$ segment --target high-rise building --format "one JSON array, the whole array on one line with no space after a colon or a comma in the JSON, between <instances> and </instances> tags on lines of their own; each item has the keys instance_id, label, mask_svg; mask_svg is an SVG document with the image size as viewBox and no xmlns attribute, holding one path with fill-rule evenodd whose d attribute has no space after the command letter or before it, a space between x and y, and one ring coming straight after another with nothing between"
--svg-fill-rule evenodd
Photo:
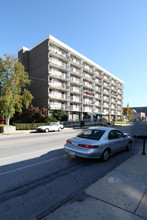
<instances>
[{"instance_id":1,"label":"high-rise building","mask_svg":"<svg viewBox=\"0 0 147 220\"><path fill-rule=\"evenodd\" d=\"M18 55L20 62L22 62L25 67L25 69L29 74L31 81L30 91L34 97L33 105L40 108L47 107L49 111L49 115L53 115L54 111L58 110L62 108L68 112L68 120L74 120L85 119L89 118L93 119L93 115L104 115L109 121L113 118L119 120L122 115L123 89L123 82L118 78L78 52L50 35L48 37L30 49L23 47L19 50Z\"/></svg>"}]
</instances>

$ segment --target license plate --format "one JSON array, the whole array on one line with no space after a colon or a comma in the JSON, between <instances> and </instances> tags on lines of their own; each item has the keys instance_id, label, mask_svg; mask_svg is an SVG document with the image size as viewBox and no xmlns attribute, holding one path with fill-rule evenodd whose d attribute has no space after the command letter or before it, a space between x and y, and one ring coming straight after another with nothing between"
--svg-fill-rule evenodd
<instances>
[{"instance_id":1,"label":"license plate","mask_svg":"<svg viewBox=\"0 0 147 220\"><path fill-rule=\"evenodd\" d=\"M69 151L69 153L71 156L75 156L75 152L71 151Z\"/></svg>"}]
</instances>

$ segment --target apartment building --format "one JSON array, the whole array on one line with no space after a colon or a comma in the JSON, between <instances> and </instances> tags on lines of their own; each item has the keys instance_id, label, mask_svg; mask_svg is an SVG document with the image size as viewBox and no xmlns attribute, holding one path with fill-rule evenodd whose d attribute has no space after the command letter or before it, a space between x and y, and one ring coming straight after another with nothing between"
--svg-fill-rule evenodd
<instances>
[{"instance_id":1,"label":"apartment building","mask_svg":"<svg viewBox=\"0 0 147 220\"><path fill-rule=\"evenodd\" d=\"M123 87L123 82L119 79L89 59L52 36L50 34L47 38L37 44L32 48L29 49L25 47L21 48L18 53L18 57L25 67L26 70L29 74L31 81L30 91L34 97L33 105L40 108L47 107L49 111L49 115L53 115L54 112L62 108L68 112L68 120L75 120L86 119L91 118L92 121L96 115L102 115L110 121L113 117L117 120L121 119L122 115Z\"/></svg>"}]
</instances>

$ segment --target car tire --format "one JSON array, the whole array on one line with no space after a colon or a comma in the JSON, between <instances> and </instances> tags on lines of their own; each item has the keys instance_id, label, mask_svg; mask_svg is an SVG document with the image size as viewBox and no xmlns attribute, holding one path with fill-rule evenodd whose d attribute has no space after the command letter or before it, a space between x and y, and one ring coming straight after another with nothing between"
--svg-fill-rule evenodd
<instances>
[{"instance_id":1,"label":"car tire","mask_svg":"<svg viewBox=\"0 0 147 220\"><path fill-rule=\"evenodd\" d=\"M45 131L46 133L49 132L49 129L46 128Z\"/></svg>"},{"instance_id":2,"label":"car tire","mask_svg":"<svg viewBox=\"0 0 147 220\"><path fill-rule=\"evenodd\" d=\"M107 148L103 153L101 159L103 160L101 161L105 161L104 162L108 160L110 156L110 152Z\"/></svg>"},{"instance_id":3,"label":"car tire","mask_svg":"<svg viewBox=\"0 0 147 220\"><path fill-rule=\"evenodd\" d=\"M132 147L132 143L133 142L129 141L126 148L126 151L130 151Z\"/></svg>"},{"instance_id":4,"label":"car tire","mask_svg":"<svg viewBox=\"0 0 147 220\"><path fill-rule=\"evenodd\" d=\"M58 130L60 133L62 129L61 130L61 126Z\"/></svg>"}]
</instances>

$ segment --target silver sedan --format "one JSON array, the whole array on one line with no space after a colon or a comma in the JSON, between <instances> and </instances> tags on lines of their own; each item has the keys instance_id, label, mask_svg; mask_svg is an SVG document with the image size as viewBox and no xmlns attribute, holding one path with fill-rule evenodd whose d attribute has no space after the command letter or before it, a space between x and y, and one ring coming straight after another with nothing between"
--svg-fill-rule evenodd
<instances>
[{"instance_id":1,"label":"silver sedan","mask_svg":"<svg viewBox=\"0 0 147 220\"><path fill-rule=\"evenodd\" d=\"M98 128L90 128L82 132L78 135L77 136L70 139L66 140L66 144L64 146L65 151L69 154L73 156L76 156L86 158L100 158L104 161L108 160L109 156L114 154L125 149L129 151L131 149L132 143L132 138L129 136L124 134L120 131L114 128L100 127L96 127Z\"/></svg>"}]
</instances>

